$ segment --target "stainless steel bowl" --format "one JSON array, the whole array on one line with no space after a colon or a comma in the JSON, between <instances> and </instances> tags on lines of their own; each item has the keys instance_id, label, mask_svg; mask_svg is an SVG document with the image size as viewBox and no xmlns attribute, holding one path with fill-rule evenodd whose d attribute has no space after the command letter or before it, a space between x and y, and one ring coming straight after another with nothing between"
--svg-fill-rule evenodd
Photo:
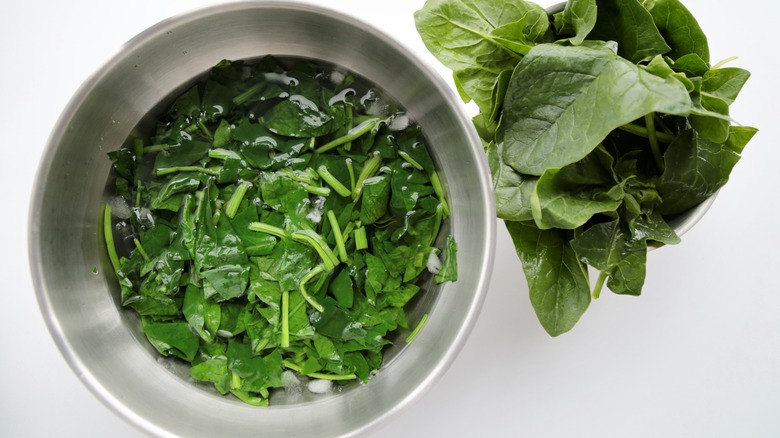
<instances>
[{"instance_id":1,"label":"stainless steel bowl","mask_svg":"<svg viewBox=\"0 0 780 438\"><path fill-rule=\"evenodd\" d=\"M30 209L29 257L38 300L45 320L65 359L85 385L112 410L145 432L156 435L207 436L327 436L356 435L370 429L408 406L443 375L462 347L478 315L487 288L495 245L495 209L488 170L479 140L454 93L441 78L388 36L354 19L326 9L297 3L264 1L223 4L165 20L138 35L83 84L64 111L52 133L39 168ZM186 371L159 359L146 341L133 314L118 307L118 290L99 238L99 213L111 167L106 153L122 144L138 123L164 97L186 85L222 59L248 59L268 54L318 58L344 67L381 86L422 125L442 174L451 204L451 229L459 245L459 281L435 289L428 299L409 311L413 320L428 311L429 321L413 343L392 348L382 369L368 384L355 384L339 393L310 398L296 404L281 397L273 407L257 408L208 392L187 378Z\"/></svg>"}]
</instances>

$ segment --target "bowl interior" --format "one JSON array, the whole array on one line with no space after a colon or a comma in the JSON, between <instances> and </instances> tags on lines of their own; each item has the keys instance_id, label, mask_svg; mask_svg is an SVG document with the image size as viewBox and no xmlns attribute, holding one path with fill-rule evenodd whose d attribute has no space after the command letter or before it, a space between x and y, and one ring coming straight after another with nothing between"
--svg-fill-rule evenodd
<instances>
[{"instance_id":1,"label":"bowl interior","mask_svg":"<svg viewBox=\"0 0 780 438\"><path fill-rule=\"evenodd\" d=\"M495 242L495 210L488 172L477 135L447 85L402 47L370 27L329 10L287 2L253 2L221 5L166 20L138 35L81 87L65 110L51 136L41 163L30 211L30 259L39 302L49 328L65 358L88 387L112 409L149 433L192 436L221 434L234 435L255 434L294 436L350 435L365 431L404 407L439 378L457 354L474 323L487 288ZM441 286L409 310L410 321L415 321L425 312L430 314L425 328L412 344L392 348L382 369L367 385L353 385L339 393L309 398L302 403L281 398L270 408L256 408L199 389L175 362L160 360L141 334L136 316L117 307L115 283L99 237L99 217L111 166L106 153L117 148L166 97L183 88L222 59L250 59L265 55L318 58L349 70L379 85L422 125L433 157L440 169L451 206L450 230L458 243L459 281Z\"/></svg>"}]
</instances>

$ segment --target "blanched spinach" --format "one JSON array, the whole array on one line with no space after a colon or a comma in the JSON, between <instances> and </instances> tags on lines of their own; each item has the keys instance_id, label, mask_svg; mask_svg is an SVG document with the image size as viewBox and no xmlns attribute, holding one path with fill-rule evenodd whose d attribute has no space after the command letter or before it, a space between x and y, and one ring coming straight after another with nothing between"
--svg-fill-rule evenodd
<instances>
[{"instance_id":1,"label":"blanched spinach","mask_svg":"<svg viewBox=\"0 0 780 438\"><path fill-rule=\"evenodd\" d=\"M571 329L588 307L591 296L598 297L604 284L616 294L640 295L644 282L648 244L675 244L680 240L666 219L689 210L715 194L724 185L756 128L734 125L728 110L751 74L744 69L711 65L707 38L691 12L678 0L568 0L560 11L548 15L546 24L537 19L541 7L524 0L430 0L414 15L418 32L429 51L454 73L455 83L465 102L474 100L480 112L472 120L483 142L492 176L498 217L504 219L524 269L533 306L544 329L554 337ZM591 289L587 265L601 273Z\"/></svg>"},{"instance_id":2,"label":"blanched spinach","mask_svg":"<svg viewBox=\"0 0 780 438\"><path fill-rule=\"evenodd\" d=\"M267 57L252 65L224 60L213 68L209 77L178 96L148 138L131 138L132 147L113 151L115 199L104 208L104 232L110 257L120 286L122 304L142 315L142 330L159 353L189 362L193 379L212 383L221 394L231 393L248 404L267 405L271 390L283 386L282 372L294 371L304 378L367 382L381 365L382 351L394 331L410 329L403 307L427 286L457 279L456 243L452 238L437 238L450 213L441 182L420 127L412 122L399 131L391 121L404 112L371 84L328 65ZM426 263L431 253L444 253L443 267L426 272ZM112 216L111 204L126 206L130 212Z\"/></svg>"}]
</instances>

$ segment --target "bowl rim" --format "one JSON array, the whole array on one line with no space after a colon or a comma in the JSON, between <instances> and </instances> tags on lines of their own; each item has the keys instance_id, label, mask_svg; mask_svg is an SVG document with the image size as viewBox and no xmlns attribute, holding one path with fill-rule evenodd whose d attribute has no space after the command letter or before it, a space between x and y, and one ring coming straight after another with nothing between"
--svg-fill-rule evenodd
<instances>
[{"instance_id":1,"label":"bowl rim","mask_svg":"<svg viewBox=\"0 0 780 438\"><path fill-rule=\"evenodd\" d=\"M452 344L421 381L418 387L404 396L390 409L374 417L350 434L363 434L404 410L440 380L462 349L477 320L487 294L495 258L497 223L489 167L480 146L480 140L469 119L464 106L451 87L432 66L391 35L352 15L327 7L297 0L236 0L192 9L172 15L147 27L121 45L82 82L63 108L47 139L35 173L28 209L28 260L33 286L40 311L49 332L63 357L77 377L100 402L119 417L142 432L163 436L171 436L170 431L136 413L98 379L74 349L51 304L44 275L41 248L41 215L49 171L54 165L54 154L76 111L106 75L130 52L180 24L214 15L255 8L295 10L324 15L378 36L383 42L402 55L417 68L424 72L456 114L463 123L479 167L481 195L487 209L480 214L485 218L485 256L480 260L482 267L464 322L461 324Z\"/></svg>"}]
</instances>

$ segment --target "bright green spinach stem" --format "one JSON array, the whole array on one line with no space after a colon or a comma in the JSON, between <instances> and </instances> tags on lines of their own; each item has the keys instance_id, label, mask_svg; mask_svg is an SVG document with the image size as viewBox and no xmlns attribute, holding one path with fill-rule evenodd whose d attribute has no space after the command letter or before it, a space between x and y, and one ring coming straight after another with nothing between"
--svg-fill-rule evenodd
<instances>
[{"instance_id":1,"label":"bright green spinach stem","mask_svg":"<svg viewBox=\"0 0 780 438\"><path fill-rule=\"evenodd\" d=\"M593 299L598 299L601 291L608 275L605 271L600 272L600 273L593 290L592 295Z\"/></svg>"},{"instance_id":2,"label":"bright green spinach stem","mask_svg":"<svg viewBox=\"0 0 780 438\"><path fill-rule=\"evenodd\" d=\"M332 209L327 212L327 216L330 224L333 231L338 253L340 258L342 262L347 262L347 256L344 237L340 229L338 221Z\"/></svg>"},{"instance_id":3,"label":"bright green spinach stem","mask_svg":"<svg viewBox=\"0 0 780 438\"><path fill-rule=\"evenodd\" d=\"M139 252L144 260L145 261L149 263L150 259L147 253L143 247L140 241L136 238L134 238L133 241L136 248Z\"/></svg>"},{"instance_id":4,"label":"bright green spinach stem","mask_svg":"<svg viewBox=\"0 0 780 438\"><path fill-rule=\"evenodd\" d=\"M347 197L351 195L351 190L346 187L328 170L326 166L322 165L317 168L317 172L324 181L334 190L342 197Z\"/></svg>"},{"instance_id":5,"label":"bright green spinach stem","mask_svg":"<svg viewBox=\"0 0 780 438\"><path fill-rule=\"evenodd\" d=\"M319 303L311 296L308 293L305 286L307 282L316 276L326 271L323 264L318 264L317 266L311 269L308 273L304 275L300 281L299 286L299 290L302 295L307 302L313 307L320 312L324 312L324 307Z\"/></svg>"},{"instance_id":6,"label":"bright green spinach stem","mask_svg":"<svg viewBox=\"0 0 780 438\"><path fill-rule=\"evenodd\" d=\"M399 150L398 153L401 158L410 164L416 169L421 171L425 168L415 160L407 153Z\"/></svg>"},{"instance_id":7,"label":"bright green spinach stem","mask_svg":"<svg viewBox=\"0 0 780 438\"><path fill-rule=\"evenodd\" d=\"M282 315L282 324L281 341L280 343L282 348L287 348L290 346L289 327L289 291L286 290L282 292L282 307L281 311Z\"/></svg>"},{"instance_id":8,"label":"bright green spinach stem","mask_svg":"<svg viewBox=\"0 0 780 438\"><path fill-rule=\"evenodd\" d=\"M411 342L416 337L423 327L427 321L428 317L428 315L426 312L421 318L417 325L411 333L409 334L405 340L407 344Z\"/></svg>"},{"instance_id":9,"label":"bright green spinach stem","mask_svg":"<svg viewBox=\"0 0 780 438\"><path fill-rule=\"evenodd\" d=\"M366 227L361 226L356 228L354 234L355 244L355 248L358 250L368 249L368 244L366 232Z\"/></svg>"},{"instance_id":10,"label":"bright green spinach stem","mask_svg":"<svg viewBox=\"0 0 780 438\"><path fill-rule=\"evenodd\" d=\"M622 130L642 137L649 138L649 133L647 128L642 126L631 123L623 125L618 128ZM656 138L657 140L668 144L674 141L676 137L672 135L668 134L664 132L656 132Z\"/></svg>"},{"instance_id":11,"label":"bright green spinach stem","mask_svg":"<svg viewBox=\"0 0 780 438\"><path fill-rule=\"evenodd\" d=\"M662 173L664 169L664 163L662 158L658 141L657 136L659 133L656 132L654 120L654 113L650 113L645 116L645 122L648 134L648 138L651 148L652 153L658 170Z\"/></svg>"},{"instance_id":12,"label":"bright green spinach stem","mask_svg":"<svg viewBox=\"0 0 780 438\"><path fill-rule=\"evenodd\" d=\"M167 144L158 144L156 145L152 145L143 147L143 152L144 154L157 152L166 151L171 147Z\"/></svg>"},{"instance_id":13,"label":"bright green spinach stem","mask_svg":"<svg viewBox=\"0 0 780 438\"><path fill-rule=\"evenodd\" d=\"M225 149L216 148L218 149L213 149L209 150L208 154L209 158L220 159L218 160L236 159L240 159L240 156L235 152Z\"/></svg>"},{"instance_id":14,"label":"bright green spinach stem","mask_svg":"<svg viewBox=\"0 0 780 438\"><path fill-rule=\"evenodd\" d=\"M109 204L105 204L103 218L103 227L104 237L109 257L110 260L115 272L119 272L121 268L113 237L111 208Z\"/></svg>"},{"instance_id":15,"label":"bright green spinach stem","mask_svg":"<svg viewBox=\"0 0 780 438\"><path fill-rule=\"evenodd\" d=\"M444 217L449 217L450 213L450 210L447 203L445 198L445 194L440 180L437 172L433 171L430 176L430 178L434 191L442 205L443 209L443 213Z\"/></svg>"},{"instance_id":16,"label":"bright green spinach stem","mask_svg":"<svg viewBox=\"0 0 780 438\"><path fill-rule=\"evenodd\" d=\"M134 152L136 159L137 160L138 160L142 159L144 152L143 140L138 138L136 138L133 143L134 147Z\"/></svg>"},{"instance_id":17,"label":"bright green spinach stem","mask_svg":"<svg viewBox=\"0 0 780 438\"><path fill-rule=\"evenodd\" d=\"M380 167L382 158L379 153L375 153L370 159L366 160L355 184L355 187L352 194L353 201L356 202L360 198L365 180L373 176Z\"/></svg>"},{"instance_id":18,"label":"bright green spinach stem","mask_svg":"<svg viewBox=\"0 0 780 438\"><path fill-rule=\"evenodd\" d=\"M261 232L273 235L280 238L285 238L287 235L284 229L275 226L260 222L253 222L249 224L249 229L253 231Z\"/></svg>"},{"instance_id":19,"label":"bright green spinach stem","mask_svg":"<svg viewBox=\"0 0 780 438\"><path fill-rule=\"evenodd\" d=\"M373 118L367 120L352 128L344 135L329 142L315 150L316 153L322 153L354 140L369 132L380 122L380 118Z\"/></svg>"},{"instance_id":20,"label":"bright green spinach stem","mask_svg":"<svg viewBox=\"0 0 780 438\"><path fill-rule=\"evenodd\" d=\"M247 191L251 186L251 183L244 181L242 181L237 187L226 204L225 208L225 212L227 216L231 219L233 219L237 212L240 205L244 198Z\"/></svg>"},{"instance_id":21,"label":"bright green spinach stem","mask_svg":"<svg viewBox=\"0 0 780 438\"><path fill-rule=\"evenodd\" d=\"M317 251L324 264L325 267L329 273L339 262L336 256L322 237L311 229L304 229L292 233L291 236L294 240L308 244Z\"/></svg>"},{"instance_id":22,"label":"bright green spinach stem","mask_svg":"<svg viewBox=\"0 0 780 438\"><path fill-rule=\"evenodd\" d=\"M348 158L345 159L347 168L350 178L350 189L354 194L355 188L355 176L352 159Z\"/></svg>"},{"instance_id":23,"label":"bright green spinach stem","mask_svg":"<svg viewBox=\"0 0 780 438\"><path fill-rule=\"evenodd\" d=\"M322 187L316 186L309 184L302 185L306 191L312 194L317 196L328 197L331 192L330 188L326 187Z\"/></svg>"},{"instance_id":24,"label":"bright green spinach stem","mask_svg":"<svg viewBox=\"0 0 780 438\"><path fill-rule=\"evenodd\" d=\"M312 373L304 374L302 367L288 360L283 360L283 365L288 368L298 373L309 377L326 380L352 380L358 377L354 374L346 374L340 375L332 374L316 373Z\"/></svg>"},{"instance_id":25,"label":"bright green spinach stem","mask_svg":"<svg viewBox=\"0 0 780 438\"><path fill-rule=\"evenodd\" d=\"M215 176L219 176L220 170L221 172L221 167L211 168L207 168L195 166L177 166L179 167L162 168L157 170L156 173L158 176L162 176L173 173L180 172L199 172L210 175Z\"/></svg>"}]
</instances>

